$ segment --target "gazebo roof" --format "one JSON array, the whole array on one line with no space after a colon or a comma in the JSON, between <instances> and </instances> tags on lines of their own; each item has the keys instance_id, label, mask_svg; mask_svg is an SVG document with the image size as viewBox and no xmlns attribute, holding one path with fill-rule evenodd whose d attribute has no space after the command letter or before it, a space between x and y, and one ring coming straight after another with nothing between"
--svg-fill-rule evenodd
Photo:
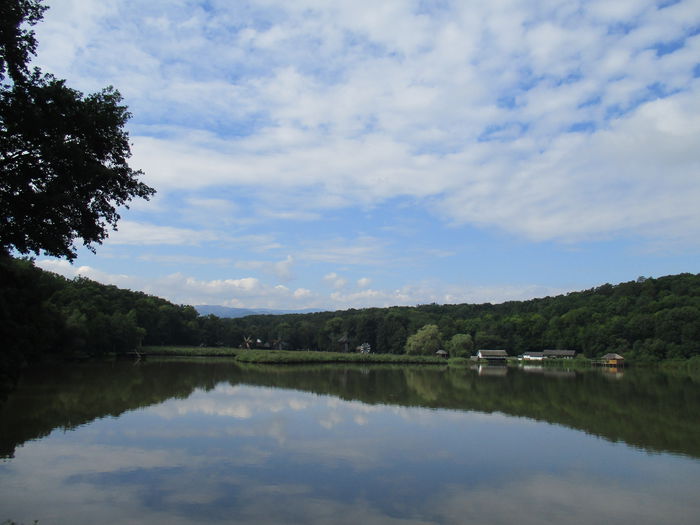
<instances>
[{"instance_id":1,"label":"gazebo roof","mask_svg":"<svg viewBox=\"0 0 700 525\"><path fill-rule=\"evenodd\" d=\"M610 360L615 359L619 360L620 359L624 359L624 357L616 353L608 353L601 358L603 359Z\"/></svg>"}]
</instances>

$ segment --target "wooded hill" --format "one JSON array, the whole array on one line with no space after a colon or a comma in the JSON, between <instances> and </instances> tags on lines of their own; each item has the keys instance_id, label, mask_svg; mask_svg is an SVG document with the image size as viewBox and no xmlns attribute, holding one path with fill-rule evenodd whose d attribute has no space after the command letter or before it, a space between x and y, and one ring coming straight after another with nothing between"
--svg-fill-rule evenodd
<instances>
[{"instance_id":1,"label":"wooded hill","mask_svg":"<svg viewBox=\"0 0 700 525\"><path fill-rule=\"evenodd\" d=\"M402 353L406 351L408 339L426 325L436 325L439 343L447 347L461 333L455 353L465 354L479 348L502 348L514 356L529 350L556 349L573 349L591 358L614 350L629 359L654 361L700 355L700 274L682 274L657 278L640 278L634 281L551 297L497 304L422 305L414 307L373 308L285 315L256 315L235 319L222 319L212 315L199 316L192 306L177 305L150 295L100 284L85 278L68 279L35 267L31 261L3 256L0 260L0 336L4 342L0 364L29 362L48 354L97 354L126 352L140 345L168 345L243 346L244 338L251 338L253 346L319 350L342 350L347 345L350 350L363 343L370 343L373 352Z\"/></svg>"},{"instance_id":2,"label":"wooded hill","mask_svg":"<svg viewBox=\"0 0 700 525\"><path fill-rule=\"evenodd\" d=\"M425 325L436 325L442 342L447 348L458 334L467 335L473 344L464 346L466 353L479 348L504 349L511 355L518 355L526 351L549 349L572 349L591 358L613 351L624 354L629 359L656 361L671 358L682 358L700 355L700 275L686 273L658 278L640 278L635 281L614 285L606 284L589 290L525 301L513 301L497 304L422 305L414 307L375 308L283 316L250 316L225 322L210 320L211 327L219 331L210 334L214 340L227 344L239 344L239 337L246 335L262 341L283 341L292 349L339 350L345 345L338 342L346 335L351 349L364 342L370 343L374 352L404 353L409 338Z\"/></svg>"}]
</instances>

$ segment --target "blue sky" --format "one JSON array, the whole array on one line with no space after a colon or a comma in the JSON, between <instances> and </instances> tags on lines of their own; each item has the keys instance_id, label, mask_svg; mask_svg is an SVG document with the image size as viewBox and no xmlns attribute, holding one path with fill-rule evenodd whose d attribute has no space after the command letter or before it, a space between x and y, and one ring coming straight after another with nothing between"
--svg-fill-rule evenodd
<instances>
[{"instance_id":1,"label":"blue sky","mask_svg":"<svg viewBox=\"0 0 700 525\"><path fill-rule=\"evenodd\" d=\"M700 1L408 1L224 1L48 0L49 9L36 31L40 45L35 63L87 93L111 84L119 89L134 116L128 125L133 146L131 163L159 193L149 202L135 202L96 255L83 250L74 264L39 256L42 268L156 294L178 303L297 309L499 301L545 296L648 276L700 270Z\"/></svg>"}]
</instances>

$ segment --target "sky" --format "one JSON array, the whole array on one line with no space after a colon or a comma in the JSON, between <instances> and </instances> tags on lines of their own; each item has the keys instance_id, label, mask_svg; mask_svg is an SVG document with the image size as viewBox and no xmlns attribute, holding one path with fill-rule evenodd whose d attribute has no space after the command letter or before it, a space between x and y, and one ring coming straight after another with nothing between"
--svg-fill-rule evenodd
<instances>
[{"instance_id":1,"label":"sky","mask_svg":"<svg viewBox=\"0 0 700 525\"><path fill-rule=\"evenodd\" d=\"M338 309L433 303L474 303L529 299L646 277L700 271L700 0L544 0L461 1L439 0L239 0L48 0L44 21L34 28L40 45L34 63L87 94L112 84L120 91L133 116L127 125L133 149L130 163L158 193L149 201L134 201L96 255L82 248L75 263L39 256L37 265L70 277L78 275L163 297L176 303L276 309Z\"/></svg>"}]
</instances>

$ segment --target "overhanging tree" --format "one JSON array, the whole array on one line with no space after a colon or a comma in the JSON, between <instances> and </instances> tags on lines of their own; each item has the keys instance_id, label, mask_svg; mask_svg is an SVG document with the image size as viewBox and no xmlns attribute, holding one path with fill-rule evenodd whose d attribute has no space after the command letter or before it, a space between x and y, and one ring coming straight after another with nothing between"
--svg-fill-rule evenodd
<instances>
[{"instance_id":1,"label":"overhanging tree","mask_svg":"<svg viewBox=\"0 0 700 525\"><path fill-rule=\"evenodd\" d=\"M128 133L123 129L130 115L118 91L111 87L87 96L66 86L65 81L43 73L39 69L29 70L29 58L37 51L33 31L26 29L40 20L45 9L40 0L3 0L0 9L0 163L0 251L16 250L23 254L43 252L72 260L76 257L76 240L94 251L95 244L100 244L116 226L120 217L117 210L135 198L149 198L156 191L137 179L143 174L129 167L127 161L131 155Z\"/></svg>"},{"instance_id":2,"label":"overhanging tree","mask_svg":"<svg viewBox=\"0 0 700 525\"><path fill-rule=\"evenodd\" d=\"M42 19L43 14L47 7L41 5L41 0L3 0L0 4L0 81L4 80L7 74L14 83L22 83L26 78L29 72L28 64L31 56L35 54L37 45L33 32L26 26L32 26Z\"/></svg>"}]
</instances>

